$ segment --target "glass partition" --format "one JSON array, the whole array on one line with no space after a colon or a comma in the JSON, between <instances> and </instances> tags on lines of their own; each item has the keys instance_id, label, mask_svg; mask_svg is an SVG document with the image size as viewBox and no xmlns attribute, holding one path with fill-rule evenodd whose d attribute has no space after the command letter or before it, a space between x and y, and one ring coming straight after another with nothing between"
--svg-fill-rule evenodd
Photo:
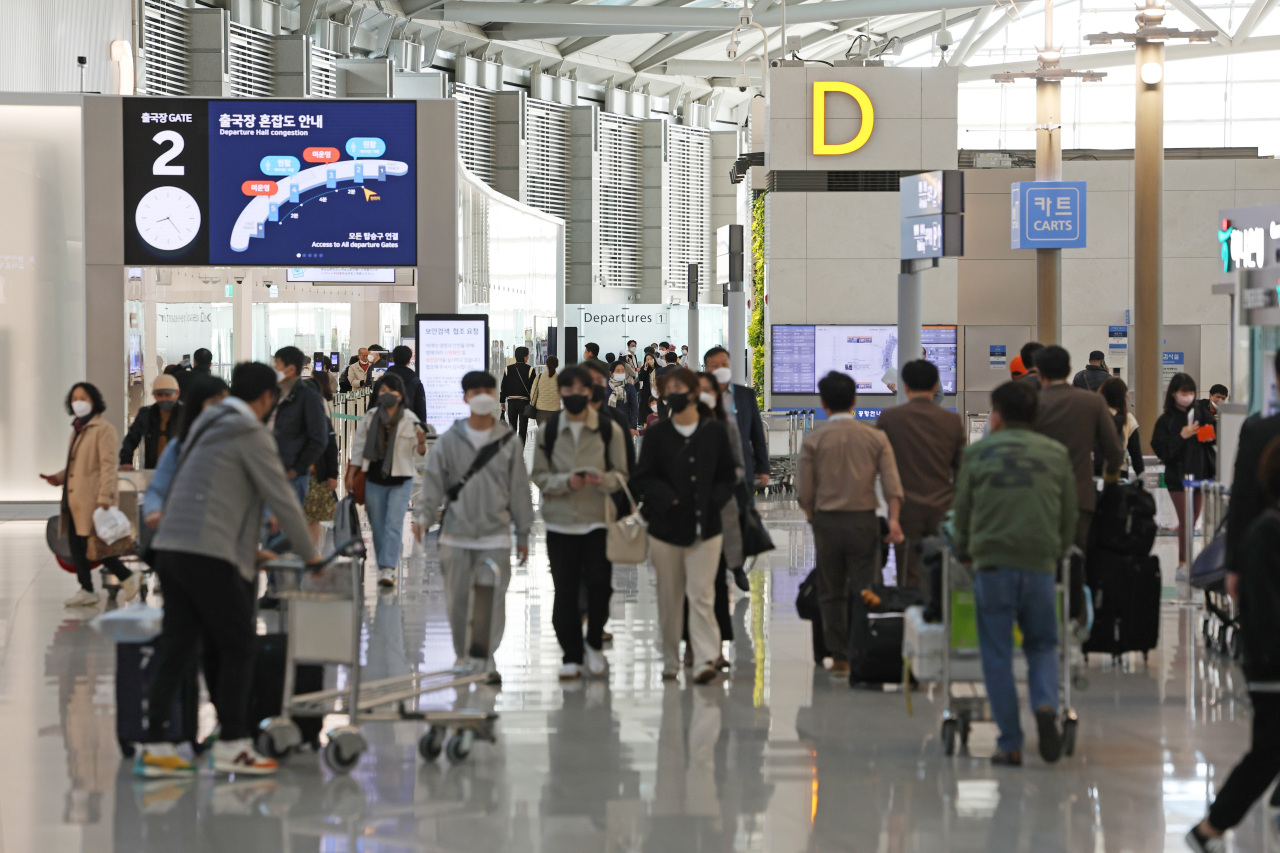
<instances>
[{"instance_id":1,"label":"glass partition","mask_svg":"<svg viewBox=\"0 0 1280 853\"><path fill-rule=\"evenodd\" d=\"M349 303L335 302L313 303L266 302L253 304L253 360L270 363L275 352L286 346L298 346L309 358L313 352L350 351L351 309Z\"/></svg>"},{"instance_id":2,"label":"glass partition","mask_svg":"<svg viewBox=\"0 0 1280 853\"><path fill-rule=\"evenodd\" d=\"M547 352L548 329L556 324L557 296L563 289L564 221L533 209L491 190L459 164L458 232L459 236L459 283L458 310L462 313L487 313L489 317L492 369L499 370L517 346L528 346L533 354L533 363L544 363Z\"/></svg>"}]
</instances>

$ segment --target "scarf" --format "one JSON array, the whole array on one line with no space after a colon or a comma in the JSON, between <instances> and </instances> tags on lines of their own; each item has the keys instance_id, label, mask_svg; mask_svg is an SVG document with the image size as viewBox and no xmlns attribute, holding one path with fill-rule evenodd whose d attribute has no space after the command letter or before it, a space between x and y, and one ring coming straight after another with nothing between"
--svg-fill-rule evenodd
<instances>
[{"instance_id":1,"label":"scarf","mask_svg":"<svg viewBox=\"0 0 1280 853\"><path fill-rule=\"evenodd\" d=\"M394 415L389 415L382 407L378 407L372 412L373 418L370 424L362 457L372 464L381 460L380 468L383 477L390 477L393 469L395 440L387 442L388 435L394 436L404 411L404 405L402 401L396 408Z\"/></svg>"},{"instance_id":2,"label":"scarf","mask_svg":"<svg viewBox=\"0 0 1280 853\"><path fill-rule=\"evenodd\" d=\"M627 404L626 387L626 382L617 383L610 379L611 396L610 405L616 408Z\"/></svg>"}]
</instances>

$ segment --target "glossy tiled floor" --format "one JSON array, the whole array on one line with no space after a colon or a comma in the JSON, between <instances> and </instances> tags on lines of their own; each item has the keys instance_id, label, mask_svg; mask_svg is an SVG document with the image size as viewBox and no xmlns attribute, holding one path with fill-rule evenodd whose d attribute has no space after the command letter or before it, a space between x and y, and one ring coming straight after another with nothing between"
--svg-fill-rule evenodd
<instances>
[{"instance_id":1,"label":"glossy tiled floor","mask_svg":"<svg viewBox=\"0 0 1280 853\"><path fill-rule=\"evenodd\" d=\"M1183 850L1181 837L1245 747L1249 714L1239 674L1198 647L1198 612L1179 600L1170 578L1159 647L1145 667L1140 658L1121 670L1093 661L1088 691L1076 695L1082 734L1076 757L1049 768L1034 758L1021 770L993 770L985 760L994 742L989 726L976 727L970 756L946 759L939 752L936 697L918 693L910 716L901 693L853 692L812 668L808 624L795 618L794 593L812 560L812 544L793 507L776 501L765 510L779 548L753 577L753 594L735 599L732 677L717 686L689 687L661 682L652 573L647 569L616 569L609 679L564 687L555 680L560 655L550 625L552 589L541 540L527 569L518 571L507 601L508 635L497 656L505 686L428 696L430 706L493 706L501 715L497 745L478 744L468 763L425 765L416 753L417 724L368 725L369 753L350 777L333 777L312 754L295 756L277 778L263 781L135 782L114 738L113 647L59 604L75 587L45 551L42 522L0 520L0 724L4 746L0 784L0 851L452 851L546 853L649 851L988 851L1148 853ZM394 595L371 594L367 615L367 660L379 672L439 669L452 663L438 571L431 550L407 556L402 584ZM1270 812L1259 806L1236 835L1233 850L1267 851Z\"/></svg>"}]
</instances>

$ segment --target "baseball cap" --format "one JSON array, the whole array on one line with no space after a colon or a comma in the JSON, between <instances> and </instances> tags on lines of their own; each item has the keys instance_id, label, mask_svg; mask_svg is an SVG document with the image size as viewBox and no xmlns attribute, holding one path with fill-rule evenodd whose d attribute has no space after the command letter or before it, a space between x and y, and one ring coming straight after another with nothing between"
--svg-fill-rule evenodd
<instances>
[{"instance_id":1,"label":"baseball cap","mask_svg":"<svg viewBox=\"0 0 1280 853\"><path fill-rule=\"evenodd\" d=\"M1012 378L1016 379L1026 374L1026 370L1022 361L1021 354L1013 358L1009 363L1009 368Z\"/></svg>"},{"instance_id":2,"label":"baseball cap","mask_svg":"<svg viewBox=\"0 0 1280 853\"><path fill-rule=\"evenodd\" d=\"M152 387L152 392L161 391L176 391L180 390L176 378L168 374L160 374L154 381Z\"/></svg>"},{"instance_id":3,"label":"baseball cap","mask_svg":"<svg viewBox=\"0 0 1280 853\"><path fill-rule=\"evenodd\" d=\"M1105 354L1101 351L1095 350L1090 352L1089 357L1089 361L1100 361L1105 360Z\"/></svg>"}]
</instances>

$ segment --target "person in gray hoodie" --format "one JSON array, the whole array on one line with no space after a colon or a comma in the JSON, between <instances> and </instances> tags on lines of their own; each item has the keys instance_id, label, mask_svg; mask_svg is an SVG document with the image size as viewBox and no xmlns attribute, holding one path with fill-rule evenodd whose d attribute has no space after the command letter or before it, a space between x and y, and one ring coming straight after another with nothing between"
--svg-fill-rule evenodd
<instances>
[{"instance_id":1,"label":"person in gray hoodie","mask_svg":"<svg viewBox=\"0 0 1280 853\"><path fill-rule=\"evenodd\" d=\"M492 659L505 629L505 596L511 576L511 526L515 527L517 552L521 566L527 562L529 537L533 516L528 472L524 464L523 442L512 441L513 431L496 417L500 408L495 378L484 371L472 371L462 376L462 391L472 415L458 420L438 440L429 458L415 501L417 524L415 533L419 538L439 520L439 557L445 582L446 604L457 659L455 671L466 672L483 665L492 684L501 681ZM473 663L468 653L467 636L471 588L476 576L490 560L497 569L487 660Z\"/></svg>"},{"instance_id":2,"label":"person in gray hoodie","mask_svg":"<svg viewBox=\"0 0 1280 853\"><path fill-rule=\"evenodd\" d=\"M604 626L608 617L612 569L606 553L606 501L627 483L626 443L631 439L627 431L589 405L595 384L585 369L574 365L555 377L564 409L552 415L539 434L534 454L533 479L541 492L543 518L547 532L547 550L555 591L552 620L563 654L560 680L580 679L585 658L587 672L594 677L604 675L607 665L602 651ZM584 650L579 593L585 587L587 601L587 633Z\"/></svg>"},{"instance_id":3,"label":"person in gray hoodie","mask_svg":"<svg viewBox=\"0 0 1280 853\"><path fill-rule=\"evenodd\" d=\"M272 367L258 363L241 363L233 372L230 398L207 408L191 427L169 489L162 519L151 544L157 553L156 571L165 593L164 620L148 707L159 710L149 718L149 743L136 754L135 773L145 777L194 775L195 769L166 739L168 712L201 644L215 648L219 659L218 687L212 692L222 731L212 750L215 772L245 774L274 773L278 764L254 751L248 711L256 629L255 597L259 559L275 556L258 550L264 504L269 504L297 552L312 567L323 562L312 542L302 509L283 467L273 435L263 423L281 396Z\"/></svg>"}]
</instances>

